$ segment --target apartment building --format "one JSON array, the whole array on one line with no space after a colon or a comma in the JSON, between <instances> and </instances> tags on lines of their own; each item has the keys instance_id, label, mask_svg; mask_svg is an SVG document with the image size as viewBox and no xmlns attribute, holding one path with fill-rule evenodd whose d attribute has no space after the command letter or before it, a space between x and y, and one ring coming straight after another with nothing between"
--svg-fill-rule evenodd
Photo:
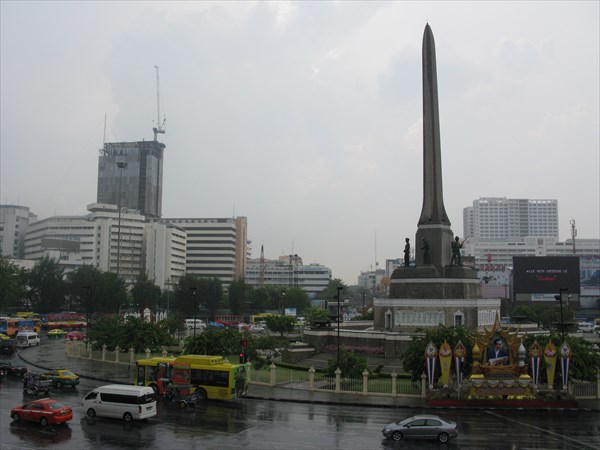
<instances>
[{"instance_id":1,"label":"apartment building","mask_svg":"<svg viewBox=\"0 0 600 450\"><path fill-rule=\"evenodd\" d=\"M504 241L517 238L523 238L529 236L558 238L559 233L558 220L558 207L557 200L511 199L504 197L484 197L473 201L473 205L463 209L463 229L464 237L489 241Z\"/></svg>"}]
</instances>

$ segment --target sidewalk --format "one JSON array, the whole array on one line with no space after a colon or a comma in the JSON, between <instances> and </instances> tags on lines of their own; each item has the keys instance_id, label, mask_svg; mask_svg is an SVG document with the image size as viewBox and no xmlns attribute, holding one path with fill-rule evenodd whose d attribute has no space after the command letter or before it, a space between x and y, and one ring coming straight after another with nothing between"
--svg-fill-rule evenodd
<instances>
[{"instance_id":1,"label":"sidewalk","mask_svg":"<svg viewBox=\"0 0 600 450\"><path fill-rule=\"evenodd\" d=\"M62 340L51 340L43 339L42 345L25 349L19 351L18 356L25 362L42 370L49 370L57 368L67 368L82 377L103 382L109 384L133 384L135 377L135 367L124 364L119 364L66 356L66 342ZM428 406L425 398L412 398L354 394L337 394L333 392L309 391L280 385L273 387L266 385L250 384L246 398L262 400L307 403L399 408L431 409L443 409ZM600 400L578 400L578 410L600 412Z\"/></svg>"}]
</instances>

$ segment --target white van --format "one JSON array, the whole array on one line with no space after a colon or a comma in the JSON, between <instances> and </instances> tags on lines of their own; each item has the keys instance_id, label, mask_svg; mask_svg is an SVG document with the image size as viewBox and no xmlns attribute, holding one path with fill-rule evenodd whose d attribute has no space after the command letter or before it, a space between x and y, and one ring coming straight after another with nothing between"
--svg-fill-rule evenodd
<instances>
[{"instance_id":1,"label":"white van","mask_svg":"<svg viewBox=\"0 0 600 450\"><path fill-rule=\"evenodd\" d=\"M155 416L157 413L156 401L154 391L151 387L113 384L99 387L88 393L84 398L82 402L82 406L85 414L91 418L98 416L99 417L115 418L122 419L126 422L145 419Z\"/></svg>"},{"instance_id":2,"label":"white van","mask_svg":"<svg viewBox=\"0 0 600 450\"><path fill-rule=\"evenodd\" d=\"M195 327L197 331L203 331L206 327L206 325L204 321L200 319L185 319L185 327L189 330L193 330L194 328L194 320L196 324L196 327Z\"/></svg>"},{"instance_id":3,"label":"white van","mask_svg":"<svg viewBox=\"0 0 600 450\"><path fill-rule=\"evenodd\" d=\"M17 347L28 347L40 345L40 338L37 332L31 331L22 331L17 333L16 338L16 343Z\"/></svg>"}]
</instances>

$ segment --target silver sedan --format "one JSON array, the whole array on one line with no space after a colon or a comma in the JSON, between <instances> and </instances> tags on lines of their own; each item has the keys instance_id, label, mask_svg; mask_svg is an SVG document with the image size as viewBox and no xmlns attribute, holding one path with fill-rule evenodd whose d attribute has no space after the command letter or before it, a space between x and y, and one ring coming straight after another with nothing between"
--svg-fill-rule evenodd
<instances>
[{"instance_id":1,"label":"silver sedan","mask_svg":"<svg viewBox=\"0 0 600 450\"><path fill-rule=\"evenodd\" d=\"M436 439L443 443L447 442L449 439L457 436L457 426L456 422L445 420L435 415L417 415L405 419L401 421L388 424L382 431L383 435L387 438L396 441L400 441L406 438L425 439Z\"/></svg>"}]
</instances>

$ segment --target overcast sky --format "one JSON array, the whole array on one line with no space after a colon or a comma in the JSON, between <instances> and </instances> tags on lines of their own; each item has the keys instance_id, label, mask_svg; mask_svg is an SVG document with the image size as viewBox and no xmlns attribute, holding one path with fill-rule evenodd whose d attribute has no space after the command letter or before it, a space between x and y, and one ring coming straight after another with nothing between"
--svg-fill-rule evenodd
<instances>
[{"instance_id":1,"label":"overcast sky","mask_svg":"<svg viewBox=\"0 0 600 450\"><path fill-rule=\"evenodd\" d=\"M106 141L151 140L157 115L155 65L160 67L161 107L167 118L164 161L163 217L247 217L254 258L263 244L267 259L293 253L331 268L335 277L355 285L359 274L402 254L405 236L414 240L422 203L422 120L421 43L426 22L432 27L436 43L445 207L455 234L463 235L462 210L479 197L558 199L560 239L570 238L569 221L575 218L579 238L599 238L599 57L599 2L276 2L1 2L1 159L0 202L27 206L39 217L87 214L86 206L96 201L98 150L102 146L105 114L107 118Z\"/></svg>"}]
</instances>

